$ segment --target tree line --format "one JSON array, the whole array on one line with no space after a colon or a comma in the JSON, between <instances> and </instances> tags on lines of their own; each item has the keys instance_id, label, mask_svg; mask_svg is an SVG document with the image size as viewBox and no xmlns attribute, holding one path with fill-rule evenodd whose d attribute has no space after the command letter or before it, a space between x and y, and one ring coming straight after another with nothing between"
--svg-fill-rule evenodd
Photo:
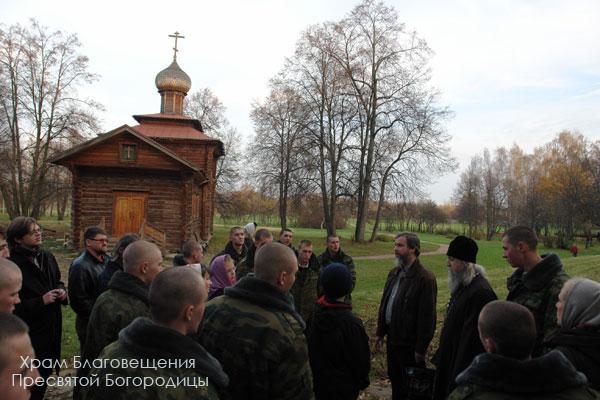
<instances>
[{"instance_id":1,"label":"tree line","mask_svg":"<svg viewBox=\"0 0 600 400\"><path fill-rule=\"evenodd\" d=\"M591 141L579 133L563 131L548 143L541 145L528 154L515 144L510 149L499 147L492 151L485 149L481 155L474 156L461 176L453 195L456 206L455 216L468 227L468 232L472 236L481 228L489 241L499 229L518 224L523 224L535 229L550 246L565 247L578 231L589 240L592 235L592 229L600 227L600 141Z\"/></svg>"}]
</instances>

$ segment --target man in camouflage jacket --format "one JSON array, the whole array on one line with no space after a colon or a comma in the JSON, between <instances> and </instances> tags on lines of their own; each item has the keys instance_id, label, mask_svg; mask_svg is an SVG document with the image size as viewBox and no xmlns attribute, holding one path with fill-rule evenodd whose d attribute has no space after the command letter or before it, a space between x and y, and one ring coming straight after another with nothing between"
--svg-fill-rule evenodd
<instances>
[{"instance_id":1,"label":"man in camouflage jacket","mask_svg":"<svg viewBox=\"0 0 600 400\"><path fill-rule=\"evenodd\" d=\"M288 293L294 282L297 268L297 260L293 251L281 243L269 243L258 249L255 259L255 276L247 276L232 287L224 289L224 295L214 299L208 303L200 337L200 341L222 364L230 379L230 393L234 400L248 399L265 400L309 400L314 399L306 339L304 335L305 324L294 308Z\"/></svg>"},{"instance_id":2,"label":"man in camouflage jacket","mask_svg":"<svg viewBox=\"0 0 600 400\"><path fill-rule=\"evenodd\" d=\"M162 255L159 248L155 244L140 240L128 246L123 254L123 267L126 271L117 271L113 276L108 285L108 290L100 295L94 305L88 326L85 344L81 361L91 361L98 357L104 348L117 339L120 331L138 317L150 317L150 306L148 302L148 290L153 279L162 269ZM79 377L87 376L89 368L83 366L76 371ZM74 391L74 398L76 398L79 391L77 386Z\"/></svg>"},{"instance_id":3,"label":"man in camouflage jacket","mask_svg":"<svg viewBox=\"0 0 600 400\"><path fill-rule=\"evenodd\" d=\"M295 309L301 315L306 323L313 312L317 299L319 278L321 270L317 257L314 255L311 242L307 240L302 240L299 245L298 252L298 271L296 274L296 279L290 291L293 296Z\"/></svg>"},{"instance_id":4,"label":"man in camouflage jacket","mask_svg":"<svg viewBox=\"0 0 600 400\"><path fill-rule=\"evenodd\" d=\"M152 319L142 317L138 318L120 332L118 340L106 347L100 355L90 373L90 381L81 389L82 399L139 400L214 400L225 397L228 383L228 378L218 361L213 357L196 341L189 336L197 331L203 316L207 293L205 285L200 273L191 268L171 268L160 273L154 281L150 289L149 297Z\"/></svg>"},{"instance_id":5,"label":"man in camouflage jacket","mask_svg":"<svg viewBox=\"0 0 600 400\"><path fill-rule=\"evenodd\" d=\"M507 280L508 293L507 300L521 304L531 311L535 320L537 332L537 338L533 352L534 357L542 353L541 342L557 328L556 305L560 290L569 277L564 271L559 257L555 254L540 256L537 251L537 238L535 232L528 227L516 226L504 232L502 243L504 255L510 265L517 269Z\"/></svg>"},{"instance_id":6,"label":"man in camouflage jacket","mask_svg":"<svg viewBox=\"0 0 600 400\"><path fill-rule=\"evenodd\" d=\"M108 286L108 290L99 296L93 308L90 318L82 359L83 361L95 359L107 345L117 340L120 331L138 317L150 317L148 297L149 286L156 274L162 270L162 254L155 244L144 241L136 241L126 248L123 256L124 270L115 273ZM77 376L87 376L88 368L80 368Z\"/></svg>"}]
</instances>

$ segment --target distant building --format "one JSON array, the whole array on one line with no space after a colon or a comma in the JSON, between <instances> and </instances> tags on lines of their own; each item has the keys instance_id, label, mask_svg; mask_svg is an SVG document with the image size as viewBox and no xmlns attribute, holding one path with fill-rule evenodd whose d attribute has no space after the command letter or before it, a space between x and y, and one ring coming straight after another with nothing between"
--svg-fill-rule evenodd
<instances>
[{"instance_id":1,"label":"distant building","mask_svg":"<svg viewBox=\"0 0 600 400\"><path fill-rule=\"evenodd\" d=\"M133 126L124 125L56 155L50 162L67 167L72 173L73 194L72 199L72 232L73 244L77 247L82 247L82 232L87 226L103 224L110 236L118 237L126 233L143 231L144 236L152 238L168 250L178 250L183 241L191 238L207 240L212 229L217 159L224 154L223 143L204 134L200 121L183 115L184 99L191 87L191 78L176 64L176 48L173 62L156 76L155 83L161 98L160 113L132 116L140 124Z\"/></svg>"}]
</instances>

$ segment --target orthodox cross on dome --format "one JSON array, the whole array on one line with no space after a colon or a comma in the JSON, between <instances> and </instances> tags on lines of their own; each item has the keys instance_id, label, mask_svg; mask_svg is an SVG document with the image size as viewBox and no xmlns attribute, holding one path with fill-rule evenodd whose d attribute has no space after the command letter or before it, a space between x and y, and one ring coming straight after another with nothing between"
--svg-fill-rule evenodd
<instances>
[{"instance_id":1,"label":"orthodox cross on dome","mask_svg":"<svg viewBox=\"0 0 600 400\"><path fill-rule=\"evenodd\" d=\"M180 35L179 32L176 31L174 34L175 35L169 35L169 37L171 37L175 38L175 45L173 49L174 51L174 55L173 60L176 61L176 54L178 51L177 46L177 42L178 38L185 38L185 37Z\"/></svg>"}]
</instances>

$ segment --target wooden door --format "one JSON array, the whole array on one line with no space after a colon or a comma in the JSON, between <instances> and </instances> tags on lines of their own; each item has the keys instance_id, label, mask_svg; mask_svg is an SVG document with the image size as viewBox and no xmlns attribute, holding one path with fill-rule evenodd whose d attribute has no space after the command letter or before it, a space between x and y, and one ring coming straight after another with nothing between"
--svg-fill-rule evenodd
<instances>
[{"instance_id":1,"label":"wooden door","mask_svg":"<svg viewBox=\"0 0 600 400\"><path fill-rule=\"evenodd\" d=\"M147 193L135 192L114 192L112 234L114 237L119 237L127 233L138 233L145 217L146 202L147 198Z\"/></svg>"}]
</instances>

